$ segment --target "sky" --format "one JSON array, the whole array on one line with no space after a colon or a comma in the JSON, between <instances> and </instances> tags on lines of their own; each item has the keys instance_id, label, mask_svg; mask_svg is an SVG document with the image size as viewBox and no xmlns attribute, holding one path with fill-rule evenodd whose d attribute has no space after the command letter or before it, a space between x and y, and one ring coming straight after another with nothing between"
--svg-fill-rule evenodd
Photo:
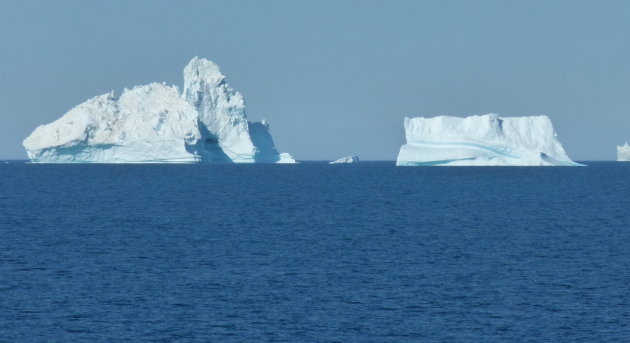
<instances>
[{"instance_id":1,"label":"sky","mask_svg":"<svg viewBox=\"0 0 630 343\"><path fill-rule=\"evenodd\" d=\"M94 96L152 82L164 82L182 87L182 69L194 55L217 62L230 85L245 96L249 120L268 119L277 147L300 160L330 160L353 153L364 160L394 160L404 139L403 118L407 116L467 115L497 113L504 116L549 115L568 155L575 160L613 160L616 153L615 146L630 140L630 1L501 1L421 1L371 0L297 1L289 0L223 1L95 1L91 0L59 1L0 0L0 159L27 159L21 143L37 126L54 121L73 107Z\"/></svg>"}]
</instances>

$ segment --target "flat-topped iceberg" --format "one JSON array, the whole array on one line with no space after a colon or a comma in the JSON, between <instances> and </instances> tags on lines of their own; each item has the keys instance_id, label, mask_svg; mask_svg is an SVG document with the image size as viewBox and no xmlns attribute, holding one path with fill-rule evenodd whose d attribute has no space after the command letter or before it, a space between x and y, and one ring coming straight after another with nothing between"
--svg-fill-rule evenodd
<instances>
[{"instance_id":1,"label":"flat-topped iceberg","mask_svg":"<svg viewBox=\"0 0 630 343\"><path fill-rule=\"evenodd\" d=\"M184 70L184 92L180 95L177 88L157 83L126 89L118 99L113 92L90 99L72 109L59 119L49 124L40 126L24 140L23 144L31 161L45 163L179 163L202 162L249 163L259 162L274 163L294 163L293 157L286 153L279 154L274 145L267 122L251 122L246 119L244 97L227 84L217 65L210 61L194 57Z\"/></svg>"},{"instance_id":2,"label":"flat-topped iceberg","mask_svg":"<svg viewBox=\"0 0 630 343\"><path fill-rule=\"evenodd\" d=\"M440 116L432 118L405 118L404 123L407 144L401 147L396 164L400 166L562 166L573 166L580 165L569 158L557 138L550 119L546 116L510 117L501 117L496 114L488 114L465 117Z\"/></svg>"},{"instance_id":3,"label":"flat-topped iceberg","mask_svg":"<svg viewBox=\"0 0 630 343\"><path fill-rule=\"evenodd\" d=\"M630 146L626 141L625 145L621 146L617 146L617 161L630 161Z\"/></svg>"},{"instance_id":4,"label":"flat-topped iceberg","mask_svg":"<svg viewBox=\"0 0 630 343\"><path fill-rule=\"evenodd\" d=\"M329 162L329 164L347 164L358 163L359 161L359 160L358 156L356 156L352 155L354 156L349 156L338 159L334 161Z\"/></svg>"}]
</instances>

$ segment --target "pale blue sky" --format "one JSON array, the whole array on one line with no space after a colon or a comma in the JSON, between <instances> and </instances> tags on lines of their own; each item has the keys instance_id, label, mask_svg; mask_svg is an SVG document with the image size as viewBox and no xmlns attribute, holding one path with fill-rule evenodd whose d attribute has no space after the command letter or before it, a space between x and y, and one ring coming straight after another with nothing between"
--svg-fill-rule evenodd
<instances>
[{"instance_id":1,"label":"pale blue sky","mask_svg":"<svg viewBox=\"0 0 630 343\"><path fill-rule=\"evenodd\" d=\"M350 154L373 160L394 160L404 139L403 116L467 115L493 112L508 116L548 114L569 156L576 160L615 159L615 146L630 139L630 1L340 1L31 1L3 0L0 6L0 159L27 158L20 143L37 125L51 122L76 105L95 95L156 81L182 86L182 68L195 54L217 62L233 87L245 95L250 120L268 119L277 147L303 160L327 160Z\"/></svg>"}]
</instances>

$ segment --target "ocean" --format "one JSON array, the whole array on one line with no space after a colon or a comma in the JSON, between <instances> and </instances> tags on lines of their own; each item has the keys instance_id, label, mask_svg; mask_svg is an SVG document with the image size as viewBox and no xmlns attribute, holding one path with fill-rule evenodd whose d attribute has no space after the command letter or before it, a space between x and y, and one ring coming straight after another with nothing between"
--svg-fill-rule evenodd
<instances>
[{"instance_id":1,"label":"ocean","mask_svg":"<svg viewBox=\"0 0 630 343\"><path fill-rule=\"evenodd\" d=\"M393 162L366 162L354 165L301 164L295 165L44 165L0 162L0 342L573 342L630 342L630 163L585 162L589 167L395 167Z\"/></svg>"}]
</instances>

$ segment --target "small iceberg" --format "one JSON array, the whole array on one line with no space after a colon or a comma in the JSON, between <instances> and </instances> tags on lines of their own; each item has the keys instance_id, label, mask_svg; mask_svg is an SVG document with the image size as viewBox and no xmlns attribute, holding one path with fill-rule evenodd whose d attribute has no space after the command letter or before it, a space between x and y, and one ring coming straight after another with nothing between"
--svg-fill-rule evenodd
<instances>
[{"instance_id":1,"label":"small iceberg","mask_svg":"<svg viewBox=\"0 0 630 343\"><path fill-rule=\"evenodd\" d=\"M353 156L349 156L341 158L331 162L328 163L330 164L345 164L358 163L359 161L359 157L354 155Z\"/></svg>"}]
</instances>

